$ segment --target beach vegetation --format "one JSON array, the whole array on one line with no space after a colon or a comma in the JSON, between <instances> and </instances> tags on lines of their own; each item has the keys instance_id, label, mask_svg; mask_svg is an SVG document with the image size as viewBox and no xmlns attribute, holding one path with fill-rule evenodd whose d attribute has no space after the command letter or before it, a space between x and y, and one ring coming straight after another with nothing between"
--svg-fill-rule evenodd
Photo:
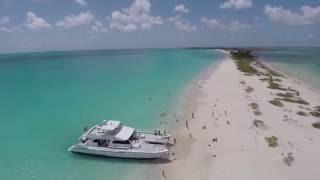
<instances>
[{"instance_id":1,"label":"beach vegetation","mask_svg":"<svg viewBox=\"0 0 320 180\"><path fill-rule=\"evenodd\" d=\"M294 94L289 92L285 92L287 93L277 93L276 95L281 97L288 98L294 97Z\"/></svg>"},{"instance_id":2,"label":"beach vegetation","mask_svg":"<svg viewBox=\"0 0 320 180\"><path fill-rule=\"evenodd\" d=\"M310 112L309 114L315 117L320 117L320 106L317 106L316 108L315 106L315 110Z\"/></svg>"},{"instance_id":3,"label":"beach vegetation","mask_svg":"<svg viewBox=\"0 0 320 180\"><path fill-rule=\"evenodd\" d=\"M259 79L263 82L268 81L269 83L272 82L281 82L282 80L278 78L274 78L270 75L268 74L264 76L269 76L267 77Z\"/></svg>"},{"instance_id":4,"label":"beach vegetation","mask_svg":"<svg viewBox=\"0 0 320 180\"><path fill-rule=\"evenodd\" d=\"M252 65L251 67L252 60L245 58L240 58L242 59L237 59L237 66L238 70L239 70L245 73L246 74L254 75L255 74L259 71L253 67Z\"/></svg>"},{"instance_id":5,"label":"beach vegetation","mask_svg":"<svg viewBox=\"0 0 320 180\"><path fill-rule=\"evenodd\" d=\"M248 93L250 93L254 91L254 88L253 88L249 86L244 90Z\"/></svg>"},{"instance_id":6,"label":"beach vegetation","mask_svg":"<svg viewBox=\"0 0 320 180\"><path fill-rule=\"evenodd\" d=\"M280 77L284 76L278 72L277 71L272 69L260 61L256 61L256 65L265 70L268 72L268 75L276 76Z\"/></svg>"},{"instance_id":7,"label":"beach vegetation","mask_svg":"<svg viewBox=\"0 0 320 180\"><path fill-rule=\"evenodd\" d=\"M313 127L319 129L320 129L320 122L316 122L312 124Z\"/></svg>"},{"instance_id":8,"label":"beach vegetation","mask_svg":"<svg viewBox=\"0 0 320 180\"><path fill-rule=\"evenodd\" d=\"M236 62L238 70L239 70L245 73L245 75L251 75L249 76L255 75L259 76L263 75L268 76L278 76L282 77L282 75L281 74L265 65L261 62L256 60L254 55L252 55L252 50L250 49L232 49L231 52L232 58L237 61ZM256 67L259 67L267 71L267 74L264 73L259 71L258 69L253 66L253 62Z\"/></svg>"},{"instance_id":9,"label":"beach vegetation","mask_svg":"<svg viewBox=\"0 0 320 180\"><path fill-rule=\"evenodd\" d=\"M283 160L286 166L291 166L295 160L294 156L293 158L293 153L291 152L292 153L288 153L287 156L284 157Z\"/></svg>"},{"instance_id":10,"label":"beach vegetation","mask_svg":"<svg viewBox=\"0 0 320 180\"><path fill-rule=\"evenodd\" d=\"M305 109L309 111L313 110L307 107Z\"/></svg>"},{"instance_id":11,"label":"beach vegetation","mask_svg":"<svg viewBox=\"0 0 320 180\"><path fill-rule=\"evenodd\" d=\"M268 88L273 89L280 89L280 87L281 85L272 81L269 81L269 83Z\"/></svg>"},{"instance_id":12,"label":"beach vegetation","mask_svg":"<svg viewBox=\"0 0 320 180\"><path fill-rule=\"evenodd\" d=\"M278 99L286 102L295 103L305 105L309 105L309 103L304 100L300 98L294 98L286 97Z\"/></svg>"},{"instance_id":13,"label":"beach vegetation","mask_svg":"<svg viewBox=\"0 0 320 180\"><path fill-rule=\"evenodd\" d=\"M263 82L268 81L269 81L269 78L261 78L260 80Z\"/></svg>"},{"instance_id":14,"label":"beach vegetation","mask_svg":"<svg viewBox=\"0 0 320 180\"><path fill-rule=\"evenodd\" d=\"M301 116L308 116L308 114L306 112L302 111L298 111L297 114Z\"/></svg>"},{"instance_id":15,"label":"beach vegetation","mask_svg":"<svg viewBox=\"0 0 320 180\"><path fill-rule=\"evenodd\" d=\"M320 112L316 111L311 111L309 114L315 117L320 117Z\"/></svg>"},{"instance_id":16,"label":"beach vegetation","mask_svg":"<svg viewBox=\"0 0 320 180\"><path fill-rule=\"evenodd\" d=\"M258 120L256 118L253 122L253 125L254 127L264 129L266 127L263 121L262 120Z\"/></svg>"},{"instance_id":17,"label":"beach vegetation","mask_svg":"<svg viewBox=\"0 0 320 180\"><path fill-rule=\"evenodd\" d=\"M256 111L253 111L254 115L258 116L263 114L262 113L262 112L258 110L254 110Z\"/></svg>"},{"instance_id":18,"label":"beach vegetation","mask_svg":"<svg viewBox=\"0 0 320 180\"><path fill-rule=\"evenodd\" d=\"M247 49L235 49L231 51L231 55L235 58L246 58L250 59L254 57L251 53L251 50Z\"/></svg>"},{"instance_id":19,"label":"beach vegetation","mask_svg":"<svg viewBox=\"0 0 320 180\"><path fill-rule=\"evenodd\" d=\"M237 50L232 52L231 51L232 57L235 61L237 65L237 69L246 74L244 75L253 75L259 72L258 71L258 70L252 66L252 64L254 61L254 56L251 55L251 51L247 50Z\"/></svg>"},{"instance_id":20,"label":"beach vegetation","mask_svg":"<svg viewBox=\"0 0 320 180\"><path fill-rule=\"evenodd\" d=\"M248 73L244 73L245 76L253 76L253 74Z\"/></svg>"},{"instance_id":21,"label":"beach vegetation","mask_svg":"<svg viewBox=\"0 0 320 180\"><path fill-rule=\"evenodd\" d=\"M257 103L250 103L249 105L253 110L257 110L259 107Z\"/></svg>"},{"instance_id":22,"label":"beach vegetation","mask_svg":"<svg viewBox=\"0 0 320 180\"><path fill-rule=\"evenodd\" d=\"M269 81L269 83L268 88L271 89L276 89L286 91L289 89L284 88L279 84L275 82L271 81Z\"/></svg>"},{"instance_id":23,"label":"beach vegetation","mask_svg":"<svg viewBox=\"0 0 320 180\"><path fill-rule=\"evenodd\" d=\"M274 105L279 107L283 107L284 106L282 102L277 98L275 99L274 99L270 101L269 102Z\"/></svg>"},{"instance_id":24,"label":"beach vegetation","mask_svg":"<svg viewBox=\"0 0 320 180\"><path fill-rule=\"evenodd\" d=\"M279 82L283 81L282 80L278 78L274 78L273 81Z\"/></svg>"},{"instance_id":25,"label":"beach vegetation","mask_svg":"<svg viewBox=\"0 0 320 180\"><path fill-rule=\"evenodd\" d=\"M273 136L269 137L265 137L266 142L268 143L269 147L276 147L280 144L278 144L278 138L276 136Z\"/></svg>"},{"instance_id":26,"label":"beach vegetation","mask_svg":"<svg viewBox=\"0 0 320 180\"><path fill-rule=\"evenodd\" d=\"M249 105L252 109L254 114L257 116L262 114L261 110L260 112L259 109L259 105L256 103L250 103Z\"/></svg>"}]
</instances>

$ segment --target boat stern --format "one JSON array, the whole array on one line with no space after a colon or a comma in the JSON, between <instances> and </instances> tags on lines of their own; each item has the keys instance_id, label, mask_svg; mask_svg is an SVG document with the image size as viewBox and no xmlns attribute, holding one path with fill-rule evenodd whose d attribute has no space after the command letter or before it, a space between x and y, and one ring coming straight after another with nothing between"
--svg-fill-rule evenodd
<instances>
[{"instance_id":1,"label":"boat stern","mask_svg":"<svg viewBox=\"0 0 320 180\"><path fill-rule=\"evenodd\" d=\"M170 153L170 149L165 149L161 154L161 159L169 159Z\"/></svg>"}]
</instances>

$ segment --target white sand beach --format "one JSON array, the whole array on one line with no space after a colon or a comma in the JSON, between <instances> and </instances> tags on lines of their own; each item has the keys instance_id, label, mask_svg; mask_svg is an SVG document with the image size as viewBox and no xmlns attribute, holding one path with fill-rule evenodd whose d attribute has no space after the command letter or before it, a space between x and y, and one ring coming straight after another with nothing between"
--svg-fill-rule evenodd
<instances>
[{"instance_id":1,"label":"white sand beach","mask_svg":"<svg viewBox=\"0 0 320 180\"><path fill-rule=\"evenodd\" d=\"M281 86L292 88L299 91L299 96L310 105L305 105L289 102L283 102L283 107L274 106L269 101L277 97L277 93L282 91L275 89L269 89L267 82L262 82L260 76L248 76L238 70L234 61L227 57L216 68L210 68L200 76L197 82L190 86L181 102L181 106L176 116L176 121L171 124L171 133L177 141L176 145L171 148L171 163L157 164L148 179L193 180L197 179L234 180L254 180L258 179L265 180L299 180L303 179L318 180L320 176L318 172L320 161L320 129L312 127L312 123L320 121L320 119L309 114L315 106L320 106L320 94L303 83L287 76L279 77ZM265 137L277 136L277 147L269 147ZM305 113L297 114L300 110Z\"/></svg>"}]
</instances>

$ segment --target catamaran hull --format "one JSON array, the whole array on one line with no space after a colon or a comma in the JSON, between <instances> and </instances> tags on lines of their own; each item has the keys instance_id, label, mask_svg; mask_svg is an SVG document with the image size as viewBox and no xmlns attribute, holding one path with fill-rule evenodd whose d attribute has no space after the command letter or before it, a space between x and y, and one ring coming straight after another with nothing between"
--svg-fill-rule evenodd
<instances>
[{"instance_id":1,"label":"catamaran hull","mask_svg":"<svg viewBox=\"0 0 320 180\"><path fill-rule=\"evenodd\" d=\"M165 151L151 153L134 151L122 150L113 151L115 150L109 150L105 148L99 148L93 147L95 148L85 147L77 147L77 145L76 145L69 147L69 151L73 152L74 153L81 153L86 154L103 156L112 157L126 158L143 159L168 159L169 157L169 151L167 150L163 150Z\"/></svg>"}]
</instances>

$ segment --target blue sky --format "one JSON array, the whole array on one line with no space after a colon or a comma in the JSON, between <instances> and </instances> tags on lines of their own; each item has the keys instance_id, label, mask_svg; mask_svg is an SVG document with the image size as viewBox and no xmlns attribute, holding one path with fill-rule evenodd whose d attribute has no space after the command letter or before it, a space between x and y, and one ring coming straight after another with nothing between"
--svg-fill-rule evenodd
<instances>
[{"instance_id":1,"label":"blue sky","mask_svg":"<svg viewBox=\"0 0 320 180\"><path fill-rule=\"evenodd\" d=\"M320 46L320 0L304 0L284 1L274 0L243 0L0 0L0 52L33 51L77 49L150 48L190 47L188 46Z\"/></svg>"}]
</instances>

